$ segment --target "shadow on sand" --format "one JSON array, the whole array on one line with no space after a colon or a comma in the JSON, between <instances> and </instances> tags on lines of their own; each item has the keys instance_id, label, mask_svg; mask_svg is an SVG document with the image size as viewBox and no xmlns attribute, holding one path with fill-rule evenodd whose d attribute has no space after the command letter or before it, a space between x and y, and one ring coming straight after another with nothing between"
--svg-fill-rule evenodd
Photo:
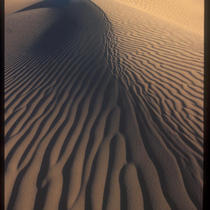
<instances>
[{"instance_id":1,"label":"shadow on sand","mask_svg":"<svg viewBox=\"0 0 210 210\"><path fill-rule=\"evenodd\" d=\"M93 6L87 6L87 1L80 1L58 0L44 0L46 1L39 2L27 7L15 12L17 13L24 12L30 10L45 8L53 9L53 13L55 19L51 26L42 33L31 47L31 53L35 55L51 55L61 50L70 43L75 41L77 37L79 31L84 30L85 25L88 20L92 18L93 15L96 15L95 11L93 11ZM99 21L93 21L96 22L96 27L100 27L103 34L104 22L103 24L99 18ZM91 22L89 20L88 24Z\"/></svg>"},{"instance_id":2,"label":"shadow on sand","mask_svg":"<svg viewBox=\"0 0 210 210\"><path fill-rule=\"evenodd\" d=\"M15 12L16 13L17 13L29 10L44 8L54 8L61 9L67 7L70 2L69 0L43 0L45 1L41 1L30 6L24 8Z\"/></svg>"},{"instance_id":3,"label":"shadow on sand","mask_svg":"<svg viewBox=\"0 0 210 210\"><path fill-rule=\"evenodd\" d=\"M27 71L39 71L49 76L53 73L54 77L46 76L46 80L40 86L40 81L28 83L27 89L41 87L36 97L40 94L45 91L45 87L49 85L54 81L55 85L52 87L52 91L56 91L53 100L49 104L49 110L52 105L52 110L46 114L33 138L29 137L31 129L27 129L23 136L20 137L8 156L5 162L6 167L15 153L17 147L28 138L31 140L20 161L20 165L31 151L37 140L40 136L42 129L51 115L55 110L57 104L62 97L62 92L70 86L70 84L74 84L65 103L67 104L74 92L78 90L78 92L72 100L77 101L82 92L88 93L95 88L96 81L104 75L107 75L106 59L104 41L109 23L104 13L92 3L88 1L71 2L64 0L50 0L38 3L16 12L17 13L24 12L35 9L44 8L52 8L53 18L55 18L54 22L40 35L30 48L33 60L40 56L42 61L49 56L47 65L36 67L32 64L27 65ZM36 181L37 192L34 207L35 210L43 209L46 201L49 188L48 184L42 185L44 179L47 177L49 168L49 160L54 146L59 139L59 136L69 121L65 120L51 140L41 162L41 166L38 177ZM69 190L70 172L72 168L73 161L75 157L77 149L69 155L69 157L62 171L63 177L63 185L58 210L67 209ZM9 200L7 209L12 210L16 208L15 206L18 201L18 195L23 181L33 161L36 152L34 152L31 159L24 168L18 175L16 180ZM86 98L85 96L80 103L74 123L65 141L69 141L74 130L77 126L82 108L84 109ZM37 110L40 110L42 104L45 100L37 104ZM67 51L67 57L60 56L63 52L63 49ZM76 148L78 148L83 139L79 138ZM74 48L70 48L68 43L76 43ZM62 116L62 109L57 116L59 120ZM47 132L51 132L55 125L52 125ZM45 135L39 142L46 141ZM28 106L24 113L28 113L30 105ZM90 106L91 107L95 102L95 96ZM69 113L67 113L68 119L72 109L69 109ZM87 207L91 203L87 198ZM52 67L51 64L56 61L56 65ZM14 132L13 127L9 132ZM61 59L56 59L59 55ZM58 79L62 77L62 82ZM73 58L77 58L76 62ZM34 103L33 99L30 103ZM100 86L103 87L103 82ZM66 65L59 65L63 63ZM38 152L39 147L36 148Z\"/></svg>"}]
</instances>

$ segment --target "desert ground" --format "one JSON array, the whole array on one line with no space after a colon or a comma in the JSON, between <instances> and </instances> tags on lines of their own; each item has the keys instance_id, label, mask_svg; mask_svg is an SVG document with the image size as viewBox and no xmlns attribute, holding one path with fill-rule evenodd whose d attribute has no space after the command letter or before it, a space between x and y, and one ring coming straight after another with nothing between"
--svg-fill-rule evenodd
<instances>
[{"instance_id":1,"label":"desert ground","mask_svg":"<svg viewBox=\"0 0 210 210\"><path fill-rule=\"evenodd\" d=\"M203 174L203 113L204 49L203 31L204 1L199 0L32 0L5 0L5 7L5 210L170 210L202 210Z\"/></svg>"}]
</instances>

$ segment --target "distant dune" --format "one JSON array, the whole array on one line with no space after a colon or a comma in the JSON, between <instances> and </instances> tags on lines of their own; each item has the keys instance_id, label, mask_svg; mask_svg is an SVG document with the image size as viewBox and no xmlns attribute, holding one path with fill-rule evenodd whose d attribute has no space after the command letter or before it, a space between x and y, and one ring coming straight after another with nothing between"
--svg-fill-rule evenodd
<instances>
[{"instance_id":1,"label":"distant dune","mask_svg":"<svg viewBox=\"0 0 210 210\"><path fill-rule=\"evenodd\" d=\"M5 210L12 210L121 210L162 210L169 209L187 210L202 209L203 171L203 13L203 2L198 0L171 1L155 0L146 1L124 0L82 0L74 1L62 0L26 1L8 0L6 4L5 31L6 36L5 99Z\"/></svg>"},{"instance_id":2,"label":"distant dune","mask_svg":"<svg viewBox=\"0 0 210 210\"><path fill-rule=\"evenodd\" d=\"M168 22L172 24L176 24L185 28L186 29L199 34L203 36L204 28L204 1L200 0L178 0L174 1L168 0L116 0L118 1L125 4L144 11L157 18L161 18Z\"/></svg>"}]
</instances>

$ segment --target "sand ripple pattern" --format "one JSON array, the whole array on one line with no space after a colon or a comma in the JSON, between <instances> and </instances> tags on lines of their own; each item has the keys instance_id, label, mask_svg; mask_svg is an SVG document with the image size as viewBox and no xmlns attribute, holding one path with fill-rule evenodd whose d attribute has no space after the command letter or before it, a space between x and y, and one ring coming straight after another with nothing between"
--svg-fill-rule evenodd
<instances>
[{"instance_id":1,"label":"sand ripple pattern","mask_svg":"<svg viewBox=\"0 0 210 210\"><path fill-rule=\"evenodd\" d=\"M115 43L115 50L112 50L111 61L115 67L113 74L120 79L130 95L131 100L135 108L140 132L143 136L143 140L145 147L159 174L163 192L172 209L189 209L193 207L178 207L177 204L183 198L170 195L169 190L164 183L170 175L166 172L169 168L178 167L182 175L185 189L197 209L201 209L202 183L202 178L203 142L203 46L202 37L184 30L178 27L159 20L152 16L133 8L125 6L113 1L105 2L95 1L105 12L112 23ZM189 160L194 162L192 168L197 168L195 174L201 174L197 178L197 185L193 177L189 179L188 165ZM168 167L164 164L165 160L169 161L169 156L175 158L175 163L170 163ZM163 148L167 148L167 152L157 149L161 146L154 142L156 138L159 139L158 144L162 144ZM148 209L158 208L156 206L148 206ZM196 188L200 188L200 193L196 192ZM175 192L175 186L173 186L173 195ZM114 48L112 43L109 48ZM192 183L196 184L192 189Z\"/></svg>"},{"instance_id":2,"label":"sand ripple pattern","mask_svg":"<svg viewBox=\"0 0 210 210\"><path fill-rule=\"evenodd\" d=\"M142 16L131 10L134 19L120 18L121 8L118 4L105 4L96 2L105 12L98 8L92 3L85 1L77 3L72 3L68 9L59 13L56 23L26 53L19 56L11 62L7 61L5 73L5 209L12 210L66 210L153 210L177 209L184 210L202 209L202 182L203 146L202 128L203 116L202 110L203 90L203 77L202 50L190 39L186 39L179 35L171 38L170 28L163 35L163 28L157 26L154 21L146 15ZM68 28L70 39L63 39L59 48L54 49L48 46L53 44L52 34L61 34L63 28L55 27L61 21ZM143 24L135 26L135 21ZM40 15L37 10L33 15ZM167 38L160 38L161 34ZM141 18L141 22L135 18ZM16 13L14 18L20 14ZM172 39L176 40L175 44Z\"/></svg>"}]
</instances>

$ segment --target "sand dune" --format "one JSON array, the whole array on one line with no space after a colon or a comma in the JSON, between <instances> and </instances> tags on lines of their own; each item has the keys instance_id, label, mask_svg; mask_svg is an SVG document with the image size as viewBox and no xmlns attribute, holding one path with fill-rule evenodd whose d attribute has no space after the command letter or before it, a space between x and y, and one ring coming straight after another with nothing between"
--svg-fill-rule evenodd
<instances>
[{"instance_id":1,"label":"sand dune","mask_svg":"<svg viewBox=\"0 0 210 210\"><path fill-rule=\"evenodd\" d=\"M58 210L70 209L75 210L137 210L141 209L150 210L177 209L184 210L202 209L203 167L203 51L202 22L190 26L192 30L183 27L193 11L197 8L194 18L201 15L202 1L200 7L193 6L192 10L179 10L181 2L171 3L161 1L143 1L105 0L58 1L54 0L23 2L12 4L11 0L6 9L6 57L5 80L5 210L29 210L33 209ZM167 6L169 8L164 17L160 13L165 11ZM188 0L184 0L184 5L189 4ZM182 27L180 21L179 17L183 18ZM174 5L178 8L172 12Z\"/></svg>"},{"instance_id":2,"label":"sand dune","mask_svg":"<svg viewBox=\"0 0 210 210\"><path fill-rule=\"evenodd\" d=\"M196 0L178 0L174 1L166 0L116 0L120 2L127 5L141 10L148 13L153 16L157 18L160 18L165 20L172 24L176 24L190 31L198 34L203 36L204 28L204 1Z\"/></svg>"}]
</instances>

